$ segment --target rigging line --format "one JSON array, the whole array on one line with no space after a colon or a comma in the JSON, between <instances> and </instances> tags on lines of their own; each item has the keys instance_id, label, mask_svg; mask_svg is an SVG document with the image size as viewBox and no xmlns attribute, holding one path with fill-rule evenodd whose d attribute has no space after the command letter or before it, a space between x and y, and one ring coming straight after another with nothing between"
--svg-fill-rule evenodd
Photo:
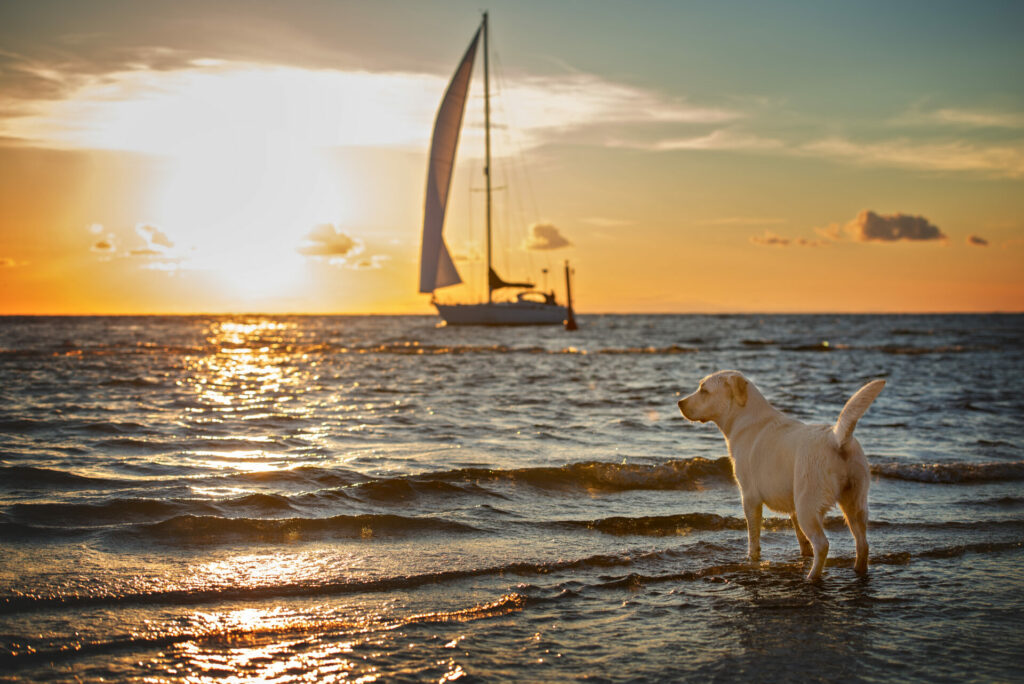
<instances>
[{"instance_id":1,"label":"rigging line","mask_svg":"<svg viewBox=\"0 0 1024 684\"><path fill-rule=\"evenodd\" d=\"M519 164L524 177L534 214L539 220L540 216L533 185L526 170L526 157L522 139L514 139L509 133L509 141L515 143L515 153L513 157ZM491 49L496 63L495 69L498 85L502 91L508 88L502 61L496 49ZM523 130L513 126L513 117L501 107L506 120L506 130Z\"/></svg>"},{"instance_id":2,"label":"rigging line","mask_svg":"<svg viewBox=\"0 0 1024 684\"><path fill-rule=\"evenodd\" d=\"M514 127L513 118L504 105L504 98L498 98L497 105L506 124L501 128L502 136L507 141L507 149L513 153L503 160L503 169L509 177L507 182L521 188L525 185L532 202L534 221L539 221L540 217L532 184L526 170L525 155L522 142L511 133ZM524 235L523 250L526 254L528 272L532 274L535 270L534 257L531 250L525 249L525 242L528 235L527 225L529 221L522 199L521 192L513 193L521 228L518 232ZM492 70L500 92L504 92L508 90L504 67L497 47L492 47L493 60L494 64ZM513 198L508 196L505 203L506 215L513 210L511 206ZM511 216L508 220L511 226Z\"/></svg>"}]
</instances>

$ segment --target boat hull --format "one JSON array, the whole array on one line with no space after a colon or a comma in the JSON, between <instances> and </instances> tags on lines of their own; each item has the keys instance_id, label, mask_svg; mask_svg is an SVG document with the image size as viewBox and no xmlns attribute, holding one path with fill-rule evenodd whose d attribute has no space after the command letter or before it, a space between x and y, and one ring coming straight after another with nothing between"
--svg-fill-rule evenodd
<instances>
[{"instance_id":1,"label":"boat hull","mask_svg":"<svg viewBox=\"0 0 1024 684\"><path fill-rule=\"evenodd\" d=\"M563 323L567 316L566 307L555 304L548 304L537 302L518 301L514 302L498 302L475 304L435 304L439 314L447 325L479 325L502 326L531 325L558 325Z\"/></svg>"}]
</instances>

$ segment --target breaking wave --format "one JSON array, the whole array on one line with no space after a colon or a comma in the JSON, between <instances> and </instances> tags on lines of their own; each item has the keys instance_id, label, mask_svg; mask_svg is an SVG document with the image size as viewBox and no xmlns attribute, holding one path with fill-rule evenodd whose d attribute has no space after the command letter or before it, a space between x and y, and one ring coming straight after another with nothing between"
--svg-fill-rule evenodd
<instances>
[{"instance_id":1,"label":"breaking wave","mask_svg":"<svg viewBox=\"0 0 1024 684\"><path fill-rule=\"evenodd\" d=\"M1024 480L1024 461L1010 462L969 463L963 462L924 464L889 463L885 464L871 464L871 472L876 476L900 480L930 483L952 484Z\"/></svg>"}]
</instances>

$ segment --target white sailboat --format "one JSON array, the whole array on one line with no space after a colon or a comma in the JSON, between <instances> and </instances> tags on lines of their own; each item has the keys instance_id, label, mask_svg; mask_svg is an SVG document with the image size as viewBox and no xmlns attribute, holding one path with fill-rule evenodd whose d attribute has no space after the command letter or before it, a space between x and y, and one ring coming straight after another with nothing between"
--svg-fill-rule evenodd
<instances>
[{"instance_id":1,"label":"white sailboat","mask_svg":"<svg viewBox=\"0 0 1024 684\"><path fill-rule=\"evenodd\" d=\"M554 294L533 290L534 284L526 282L506 282L492 268L490 104L488 50L488 20L485 12L483 18L442 99L435 121L428 164L420 269L420 292L432 294L431 302L447 325L521 325L560 324L571 319L571 302L568 307L557 304ZM483 44L486 207L486 228L487 302L444 304L437 302L435 291L462 282L443 237L444 220L460 131L478 44L482 36ZM494 300L494 291L519 288L516 299L509 301ZM568 288L569 269L567 264L566 275Z\"/></svg>"}]
</instances>

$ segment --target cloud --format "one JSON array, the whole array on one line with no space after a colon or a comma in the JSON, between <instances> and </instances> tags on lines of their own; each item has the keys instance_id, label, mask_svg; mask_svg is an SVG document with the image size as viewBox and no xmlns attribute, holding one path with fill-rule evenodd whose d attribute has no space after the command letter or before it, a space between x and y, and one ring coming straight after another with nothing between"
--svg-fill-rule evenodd
<instances>
[{"instance_id":1,"label":"cloud","mask_svg":"<svg viewBox=\"0 0 1024 684\"><path fill-rule=\"evenodd\" d=\"M379 269L390 257L383 255L366 255L356 260L355 258L363 254L365 248L362 241L346 234L332 224L318 224L310 233L308 233L296 250L304 256L316 258L326 258L332 266L342 266L356 270Z\"/></svg>"},{"instance_id":2,"label":"cloud","mask_svg":"<svg viewBox=\"0 0 1024 684\"><path fill-rule=\"evenodd\" d=\"M722 217L724 218L711 219L697 222L700 225L727 225L748 226L771 225L785 224L788 220L781 218L737 217Z\"/></svg>"},{"instance_id":3,"label":"cloud","mask_svg":"<svg viewBox=\"0 0 1024 684\"><path fill-rule=\"evenodd\" d=\"M792 246L801 247L821 247L828 244L820 240L809 240L805 238L797 238L793 239L781 236L766 230L763 235L759 235L751 236L750 242L761 246L782 247L788 247Z\"/></svg>"},{"instance_id":4,"label":"cloud","mask_svg":"<svg viewBox=\"0 0 1024 684\"><path fill-rule=\"evenodd\" d=\"M988 246L989 244L988 240L976 235L972 234L967 236L966 240L967 244L975 246Z\"/></svg>"},{"instance_id":5,"label":"cloud","mask_svg":"<svg viewBox=\"0 0 1024 684\"><path fill-rule=\"evenodd\" d=\"M116 250L116 243L112 234L106 238L101 239L92 245L92 251L105 254L113 254Z\"/></svg>"},{"instance_id":6,"label":"cloud","mask_svg":"<svg viewBox=\"0 0 1024 684\"><path fill-rule=\"evenodd\" d=\"M624 227L634 225L634 221L604 217L588 217L580 219L581 222L599 227L608 228Z\"/></svg>"},{"instance_id":7,"label":"cloud","mask_svg":"<svg viewBox=\"0 0 1024 684\"><path fill-rule=\"evenodd\" d=\"M859 212L858 217L846 224L846 230L855 241L868 242L921 241L946 240L947 236L936 226L922 216L913 216L899 213L890 215L881 215L869 210Z\"/></svg>"},{"instance_id":8,"label":"cloud","mask_svg":"<svg viewBox=\"0 0 1024 684\"><path fill-rule=\"evenodd\" d=\"M842 138L833 137L804 144L796 150L798 154L836 159L872 166L886 166L934 171L948 171L981 172L1003 177L1018 178L1024 176L1024 146L1016 142L981 144L958 140L943 142L915 142L904 138L879 142L861 143Z\"/></svg>"},{"instance_id":9,"label":"cloud","mask_svg":"<svg viewBox=\"0 0 1024 684\"><path fill-rule=\"evenodd\" d=\"M18 262L12 258L6 257L0 257L0 268L13 268L24 264Z\"/></svg>"},{"instance_id":10,"label":"cloud","mask_svg":"<svg viewBox=\"0 0 1024 684\"><path fill-rule=\"evenodd\" d=\"M199 60L175 52L147 54L137 61L112 60L109 71L57 64L26 66L46 74L40 83L59 80L59 87L27 86L9 97L17 112L0 113L0 136L44 147L127 150L175 157L222 143L225 138L252 137L253 144L264 145L270 140L286 147L392 147L425 149L429 144L430 127L449 76L406 72L300 68L247 61ZM493 152L507 155L575 134L592 141L595 127L659 124L720 124L741 118L743 114L729 109L696 105L658 91L610 81L594 75L577 73L565 75L513 77L504 82L499 125L506 126L516 139ZM483 155L483 111L475 104L467 109L460 157ZM290 112L303 112L302 126L282 127L280 121ZM352 106L359 102L374 102L372 108Z\"/></svg>"},{"instance_id":11,"label":"cloud","mask_svg":"<svg viewBox=\"0 0 1024 684\"><path fill-rule=\"evenodd\" d=\"M529 230L529 234L524 242L524 248L528 250L553 250L571 246L570 241L560 234L558 230L554 225L537 223L530 226Z\"/></svg>"},{"instance_id":12,"label":"cloud","mask_svg":"<svg viewBox=\"0 0 1024 684\"><path fill-rule=\"evenodd\" d=\"M762 137L729 129L717 129L706 135L688 138L666 139L642 147L655 151L700 150L758 151L782 149L785 145L781 140Z\"/></svg>"},{"instance_id":13,"label":"cloud","mask_svg":"<svg viewBox=\"0 0 1024 684\"><path fill-rule=\"evenodd\" d=\"M815 227L814 231L821 236L833 241L838 241L842 240L842 230L840 225L836 223L833 223L825 227Z\"/></svg>"},{"instance_id":14,"label":"cloud","mask_svg":"<svg viewBox=\"0 0 1024 684\"><path fill-rule=\"evenodd\" d=\"M945 108L927 114L907 117L911 122L949 124L966 127L981 128L1019 129L1024 128L1024 115L1017 113L999 112L950 108Z\"/></svg>"},{"instance_id":15,"label":"cloud","mask_svg":"<svg viewBox=\"0 0 1024 684\"><path fill-rule=\"evenodd\" d=\"M137 224L136 231L148 244L151 250L155 247L172 248L174 244L167 235L158 228L154 226L146 224Z\"/></svg>"},{"instance_id":16,"label":"cloud","mask_svg":"<svg viewBox=\"0 0 1024 684\"><path fill-rule=\"evenodd\" d=\"M361 243L337 229L333 224L320 224L307 234L303 241L297 249L298 253L308 256L331 257L343 257L350 254L358 254L361 250Z\"/></svg>"},{"instance_id":17,"label":"cloud","mask_svg":"<svg viewBox=\"0 0 1024 684\"><path fill-rule=\"evenodd\" d=\"M389 255L372 255L353 261L348 264L348 268L355 270L374 270L381 269L386 262L390 260Z\"/></svg>"}]
</instances>

